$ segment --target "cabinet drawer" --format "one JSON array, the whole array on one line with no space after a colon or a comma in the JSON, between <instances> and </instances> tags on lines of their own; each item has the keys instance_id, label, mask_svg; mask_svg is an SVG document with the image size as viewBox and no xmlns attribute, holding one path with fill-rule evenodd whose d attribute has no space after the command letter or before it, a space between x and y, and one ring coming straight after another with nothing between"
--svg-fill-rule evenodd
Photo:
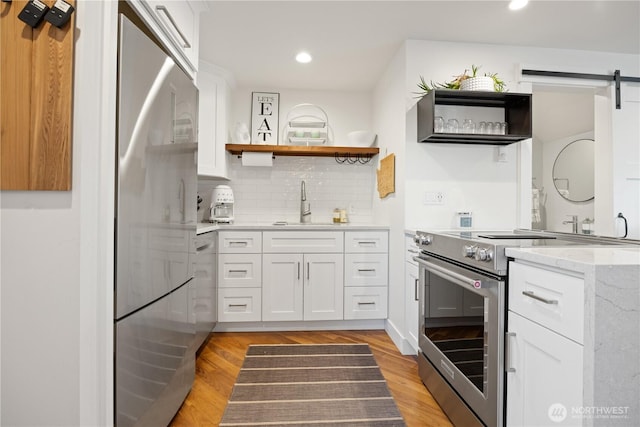
<instances>
[{"instance_id":1,"label":"cabinet drawer","mask_svg":"<svg viewBox=\"0 0 640 427\"><path fill-rule=\"evenodd\" d=\"M218 232L218 241L219 253L261 253L262 239L262 233L258 231L256 232L238 232L235 231L231 232Z\"/></svg>"},{"instance_id":2,"label":"cabinet drawer","mask_svg":"<svg viewBox=\"0 0 640 427\"><path fill-rule=\"evenodd\" d=\"M324 231L313 232L300 231L283 232L263 232L263 253L342 253L344 246L344 232Z\"/></svg>"},{"instance_id":3,"label":"cabinet drawer","mask_svg":"<svg viewBox=\"0 0 640 427\"><path fill-rule=\"evenodd\" d=\"M387 316L387 295L388 291L387 287L346 287L344 290L344 320L365 319L385 319Z\"/></svg>"},{"instance_id":4,"label":"cabinet drawer","mask_svg":"<svg viewBox=\"0 0 640 427\"><path fill-rule=\"evenodd\" d=\"M365 253L369 252L378 253L384 253L388 252L388 232L384 231L349 231L345 233L345 253Z\"/></svg>"},{"instance_id":5,"label":"cabinet drawer","mask_svg":"<svg viewBox=\"0 0 640 427\"><path fill-rule=\"evenodd\" d=\"M510 262L509 299L509 309L514 312L577 342L582 344L584 332L584 279L514 262Z\"/></svg>"},{"instance_id":6,"label":"cabinet drawer","mask_svg":"<svg viewBox=\"0 0 640 427\"><path fill-rule=\"evenodd\" d=\"M261 254L219 254L218 259L218 283L220 287L260 287L262 274L262 258Z\"/></svg>"},{"instance_id":7,"label":"cabinet drawer","mask_svg":"<svg viewBox=\"0 0 640 427\"><path fill-rule=\"evenodd\" d=\"M387 286L388 282L388 255L386 254L345 254L345 286Z\"/></svg>"},{"instance_id":8,"label":"cabinet drawer","mask_svg":"<svg viewBox=\"0 0 640 427\"><path fill-rule=\"evenodd\" d=\"M218 321L223 322L261 321L261 288L220 288L218 291Z\"/></svg>"}]
</instances>

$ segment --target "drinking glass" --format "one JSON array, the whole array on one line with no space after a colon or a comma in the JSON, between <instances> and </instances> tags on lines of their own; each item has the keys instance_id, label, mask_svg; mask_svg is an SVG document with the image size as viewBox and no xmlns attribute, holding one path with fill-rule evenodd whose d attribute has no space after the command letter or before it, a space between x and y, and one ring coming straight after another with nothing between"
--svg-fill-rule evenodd
<instances>
[{"instance_id":1,"label":"drinking glass","mask_svg":"<svg viewBox=\"0 0 640 427\"><path fill-rule=\"evenodd\" d=\"M463 133L467 134L471 134L475 133L476 129L476 126L474 122L470 119L464 119L463 124Z\"/></svg>"},{"instance_id":2,"label":"drinking glass","mask_svg":"<svg viewBox=\"0 0 640 427\"><path fill-rule=\"evenodd\" d=\"M506 135L508 127L506 122L502 122L500 123L499 124L499 134L502 135Z\"/></svg>"},{"instance_id":3,"label":"drinking glass","mask_svg":"<svg viewBox=\"0 0 640 427\"><path fill-rule=\"evenodd\" d=\"M458 120L454 119L449 119L447 122L446 128L446 132L449 133L458 133L459 131L459 124Z\"/></svg>"},{"instance_id":4,"label":"drinking glass","mask_svg":"<svg viewBox=\"0 0 640 427\"><path fill-rule=\"evenodd\" d=\"M443 117L439 116L435 116L437 117L434 117L434 132L437 133L443 133L444 131L445 123Z\"/></svg>"},{"instance_id":5,"label":"drinking glass","mask_svg":"<svg viewBox=\"0 0 640 427\"><path fill-rule=\"evenodd\" d=\"M495 127L493 122L487 122L486 125L486 134L495 134Z\"/></svg>"},{"instance_id":6,"label":"drinking glass","mask_svg":"<svg viewBox=\"0 0 640 427\"><path fill-rule=\"evenodd\" d=\"M487 134L487 122L483 121L480 121L478 127L477 132L480 134Z\"/></svg>"}]
</instances>

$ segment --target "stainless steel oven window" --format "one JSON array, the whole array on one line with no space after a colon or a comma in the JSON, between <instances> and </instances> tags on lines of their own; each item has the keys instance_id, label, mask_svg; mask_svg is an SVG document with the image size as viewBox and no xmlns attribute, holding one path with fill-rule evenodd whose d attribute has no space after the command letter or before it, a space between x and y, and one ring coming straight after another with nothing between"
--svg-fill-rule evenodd
<instances>
[{"instance_id":1,"label":"stainless steel oven window","mask_svg":"<svg viewBox=\"0 0 640 427\"><path fill-rule=\"evenodd\" d=\"M452 286L449 281L433 273L427 271L425 307L424 334L463 375L482 393L486 395L488 352L488 300L482 296L460 286Z\"/></svg>"}]
</instances>

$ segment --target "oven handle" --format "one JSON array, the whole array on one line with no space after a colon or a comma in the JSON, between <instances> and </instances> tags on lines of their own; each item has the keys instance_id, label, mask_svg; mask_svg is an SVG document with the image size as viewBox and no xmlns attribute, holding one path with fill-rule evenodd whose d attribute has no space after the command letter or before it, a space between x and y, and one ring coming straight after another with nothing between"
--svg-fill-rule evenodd
<instances>
[{"instance_id":1,"label":"oven handle","mask_svg":"<svg viewBox=\"0 0 640 427\"><path fill-rule=\"evenodd\" d=\"M418 262L422 264L433 273L439 276L444 279L456 282L459 284L466 285L475 290L475 284L477 283L477 279L472 279L460 274L449 270L438 265L432 263L421 258L416 258Z\"/></svg>"}]
</instances>

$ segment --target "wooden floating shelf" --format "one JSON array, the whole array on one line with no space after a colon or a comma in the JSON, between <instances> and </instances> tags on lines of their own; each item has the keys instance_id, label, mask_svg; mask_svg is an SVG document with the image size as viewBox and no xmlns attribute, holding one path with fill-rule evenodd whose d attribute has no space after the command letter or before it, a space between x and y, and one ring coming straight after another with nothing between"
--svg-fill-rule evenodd
<instances>
[{"instance_id":1,"label":"wooden floating shelf","mask_svg":"<svg viewBox=\"0 0 640 427\"><path fill-rule=\"evenodd\" d=\"M329 157L349 155L373 156L379 153L379 147L355 147L333 146L306 146L284 145L264 145L242 144L226 144L226 150L232 154L236 155L240 155L244 152L273 152L274 155L287 156L306 156Z\"/></svg>"}]
</instances>

